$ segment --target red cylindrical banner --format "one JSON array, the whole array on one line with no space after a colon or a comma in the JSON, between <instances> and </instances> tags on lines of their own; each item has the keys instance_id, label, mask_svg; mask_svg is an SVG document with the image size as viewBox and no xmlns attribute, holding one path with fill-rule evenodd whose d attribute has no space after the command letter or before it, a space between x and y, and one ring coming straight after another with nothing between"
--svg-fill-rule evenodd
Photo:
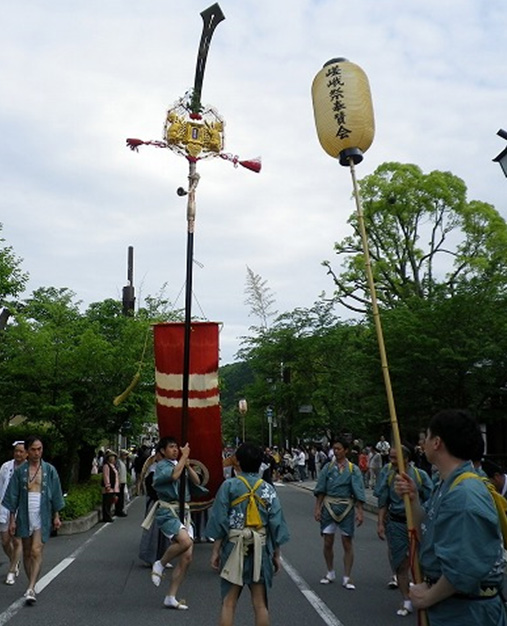
<instances>
[{"instance_id":1,"label":"red cylindrical banner","mask_svg":"<svg viewBox=\"0 0 507 626\"><path fill-rule=\"evenodd\" d=\"M207 487L210 493L201 504L205 506L214 496L223 479L221 425L218 382L218 350L219 324L212 322L193 322L191 326L188 416L188 442L191 450L190 459L200 462ZM181 441L182 425L182 399L185 323L162 323L154 325L154 334L156 377L156 404L159 432L160 436L173 436L182 446L187 442ZM208 472L210 479L206 481Z\"/></svg>"}]
</instances>

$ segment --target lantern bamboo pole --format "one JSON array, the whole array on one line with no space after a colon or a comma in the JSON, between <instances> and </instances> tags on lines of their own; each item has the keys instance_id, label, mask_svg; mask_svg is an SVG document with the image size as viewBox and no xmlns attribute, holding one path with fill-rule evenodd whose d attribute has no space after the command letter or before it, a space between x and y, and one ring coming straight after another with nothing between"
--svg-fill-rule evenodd
<instances>
[{"instance_id":1,"label":"lantern bamboo pole","mask_svg":"<svg viewBox=\"0 0 507 626\"><path fill-rule=\"evenodd\" d=\"M398 463L400 472L406 471L399 428L391 382L382 328L378 306L375 285L371 263L367 234L359 189L355 172L354 160L349 156L349 163L352 180L359 227L365 260L365 265L371 300L372 311L380 354L383 377L386 391L391 424ZM409 495L405 493L404 498L410 547L416 536L413 513ZM414 549L412 565L414 580L417 584L423 581L419 561ZM419 623L423 626L428 625L426 611L419 611Z\"/></svg>"}]
</instances>

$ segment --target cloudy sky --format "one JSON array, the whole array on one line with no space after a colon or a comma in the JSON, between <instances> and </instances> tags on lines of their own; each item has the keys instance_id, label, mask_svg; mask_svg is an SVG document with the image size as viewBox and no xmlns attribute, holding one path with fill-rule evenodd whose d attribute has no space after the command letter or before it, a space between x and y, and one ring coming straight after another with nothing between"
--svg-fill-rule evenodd
<instances>
[{"instance_id":1,"label":"cloudy sky","mask_svg":"<svg viewBox=\"0 0 507 626\"><path fill-rule=\"evenodd\" d=\"M226 19L217 27L211 45L203 88L203 103L215 106L226 121L226 151L244 158L262 156L263 173L255 174L218 158L199 162L193 313L224 324L221 334L221 363L231 362L253 319L245 302L246 266L268 281L280 312L311 306L322 291L332 292L332 284L320 261L333 258L333 242L349 233L346 220L354 210L349 172L323 152L316 137L310 91L313 78L327 60L341 55L360 65L369 77L375 113L376 137L357 173L360 179L386 160L418 164L426 173L434 169L450 171L466 180L470 198L490 202L507 218L507 183L499 166L491 161L507 144L495 133L507 124L507 81L505 43L507 15L506 0L355 0L219 0ZM186 200L175 195L176 188L187 185L187 160L167 150L143 147L137 155L125 148L125 138L161 139L166 110L192 86L202 23L199 13L213 2L204 0L18 0L2 3L0 51L0 170L2 235L23 261L23 269L30 274L29 291L40 286L70 287L84 305L110 297L119 298L126 279L127 246L135 246L135 285L138 301L167 284L166 295L178 307L184 307L186 228Z\"/></svg>"}]
</instances>

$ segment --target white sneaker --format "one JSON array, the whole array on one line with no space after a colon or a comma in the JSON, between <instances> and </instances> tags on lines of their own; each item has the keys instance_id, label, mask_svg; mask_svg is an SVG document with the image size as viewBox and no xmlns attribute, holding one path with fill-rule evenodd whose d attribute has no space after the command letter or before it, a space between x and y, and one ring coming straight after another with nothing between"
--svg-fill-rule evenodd
<instances>
[{"instance_id":1,"label":"white sneaker","mask_svg":"<svg viewBox=\"0 0 507 626\"><path fill-rule=\"evenodd\" d=\"M15 580L16 576L14 572L9 572L7 575L5 582L6 583L4 584L11 585L15 584Z\"/></svg>"}]
</instances>

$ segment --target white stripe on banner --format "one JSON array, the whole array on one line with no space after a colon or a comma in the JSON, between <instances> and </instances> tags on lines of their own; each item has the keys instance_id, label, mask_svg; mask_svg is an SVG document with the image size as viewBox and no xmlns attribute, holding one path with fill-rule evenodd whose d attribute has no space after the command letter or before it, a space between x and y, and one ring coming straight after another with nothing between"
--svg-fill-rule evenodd
<instances>
[{"instance_id":1,"label":"white stripe on banner","mask_svg":"<svg viewBox=\"0 0 507 626\"><path fill-rule=\"evenodd\" d=\"M218 371L205 374L190 374L189 379L189 390L200 392L212 391L218 388ZM156 385L161 389L168 391L182 391L183 379L183 374L167 374L156 370Z\"/></svg>"},{"instance_id":2,"label":"white stripe on banner","mask_svg":"<svg viewBox=\"0 0 507 626\"><path fill-rule=\"evenodd\" d=\"M205 398L195 398L189 397L189 408L207 408L219 405L219 395L216 395ZM159 405L171 408L181 408L182 404L182 398L169 398L156 394L156 401Z\"/></svg>"}]
</instances>

